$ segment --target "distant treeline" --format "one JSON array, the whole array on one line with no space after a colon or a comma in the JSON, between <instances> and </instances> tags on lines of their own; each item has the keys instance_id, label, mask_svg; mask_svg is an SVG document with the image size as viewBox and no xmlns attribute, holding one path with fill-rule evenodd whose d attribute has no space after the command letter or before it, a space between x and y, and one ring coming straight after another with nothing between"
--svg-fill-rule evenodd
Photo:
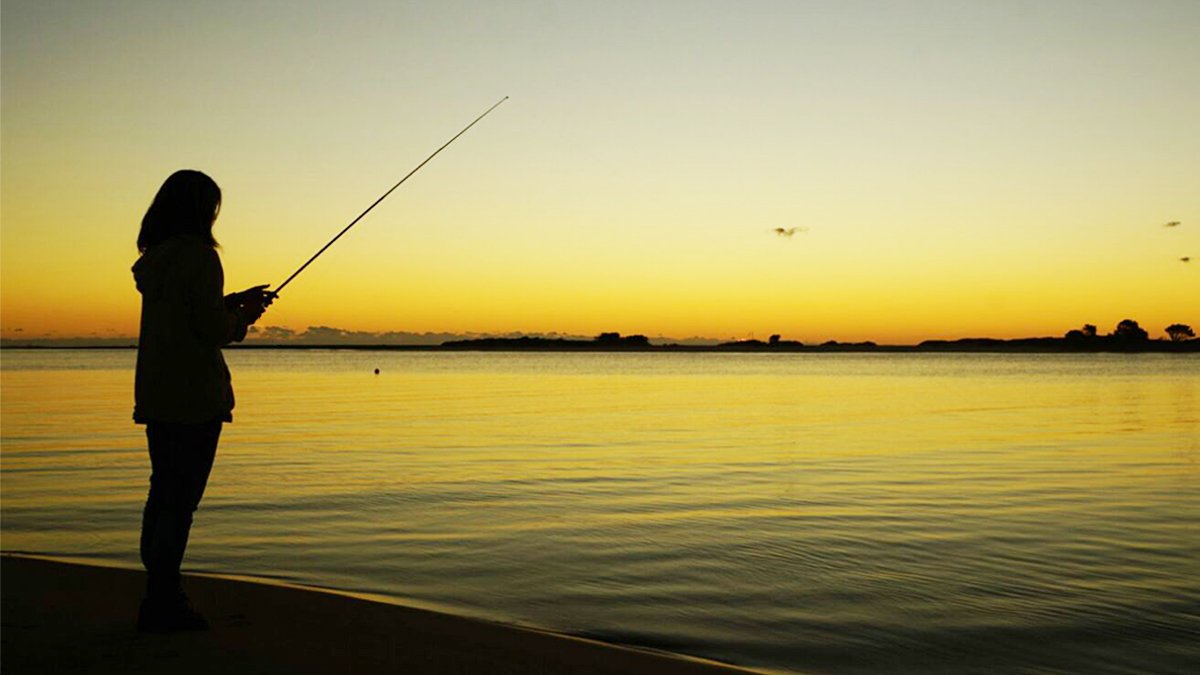
<instances>
[{"instance_id":1,"label":"distant treeline","mask_svg":"<svg viewBox=\"0 0 1200 675\"><path fill-rule=\"evenodd\" d=\"M344 343L294 342L253 342L231 345L233 349L336 349L438 351L572 351L782 352L1147 352L1179 353L1200 351L1200 340L1189 325L1177 323L1164 328L1167 339L1154 339L1132 319L1120 321L1112 332L1101 335L1092 323L1071 330L1061 337L1038 337L1013 339L971 338L952 340L928 340L916 345L879 345L872 341L856 342L829 341L817 344L807 344L773 335L766 341L754 339L713 344L652 344L649 337L640 334L623 336L616 332L604 332L592 338L531 336L509 337L490 337L450 340L435 344ZM37 340L19 341L5 338L0 345L6 348L114 348L135 346L136 340L131 338L116 338L97 344L87 344L85 338L45 341Z\"/></svg>"},{"instance_id":2,"label":"distant treeline","mask_svg":"<svg viewBox=\"0 0 1200 675\"><path fill-rule=\"evenodd\" d=\"M591 340L528 337L512 338L489 338L449 341L442 344L442 348L450 350L553 351L677 351L700 352L868 352L873 351L896 352L1150 352L1200 352L1200 341L1188 325L1174 323L1165 330L1170 339L1150 339L1148 333L1133 320L1127 319L1120 322L1112 333L1099 335L1095 326L1087 323L1082 329L1071 330L1062 337L1021 338L1008 340L992 338L969 338L954 340L927 340L915 346L878 345L871 341L847 343L832 341L811 345L773 335L765 342L755 339L700 346L671 344L655 345L644 335L623 336L615 332L602 333Z\"/></svg>"}]
</instances>

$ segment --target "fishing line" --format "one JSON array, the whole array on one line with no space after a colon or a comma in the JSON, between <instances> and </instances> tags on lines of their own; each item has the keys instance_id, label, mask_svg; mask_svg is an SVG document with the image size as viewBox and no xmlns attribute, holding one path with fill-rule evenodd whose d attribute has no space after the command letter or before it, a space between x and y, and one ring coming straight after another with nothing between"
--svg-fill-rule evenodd
<instances>
[{"instance_id":1,"label":"fishing line","mask_svg":"<svg viewBox=\"0 0 1200 675\"><path fill-rule=\"evenodd\" d=\"M360 214L294 272L281 284L272 291L266 292L274 297L297 276L343 235L402 184L438 154L510 97L505 96L464 128L457 134L430 155L395 184Z\"/></svg>"}]
</instances>

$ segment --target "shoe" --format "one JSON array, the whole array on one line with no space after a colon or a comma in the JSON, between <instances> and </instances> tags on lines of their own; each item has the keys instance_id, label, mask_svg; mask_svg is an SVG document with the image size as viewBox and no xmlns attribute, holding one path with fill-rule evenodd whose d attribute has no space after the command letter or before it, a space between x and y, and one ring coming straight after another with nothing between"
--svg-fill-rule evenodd
<instances>
[{"instance_id":1,"label":"shoe","mask_svg":"<svg viewBox=\"0 0 1200 675\"><path fill-rule=\"evenodd\" d=\"M151 633L162 633L182 631L201 631L210 629L206 618L192 607L186 595L180 594L167 598L156 598L148 597L142 601L138 614L137 628L140 632Z\"/></svg>"}]
</instances>

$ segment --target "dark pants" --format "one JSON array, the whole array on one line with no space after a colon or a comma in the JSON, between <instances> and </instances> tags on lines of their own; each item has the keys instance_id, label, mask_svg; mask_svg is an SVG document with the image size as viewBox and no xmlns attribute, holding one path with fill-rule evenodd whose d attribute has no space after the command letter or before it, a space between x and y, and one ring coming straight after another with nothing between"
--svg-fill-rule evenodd
<instances>
[{"instance_id":1,"label":"dark pants","mask_svg":"<svg viewBox=\"0 0 1200 675\"><path fill-rule=\"evenodd\" d=\"M143 514L140 548L142 562L148 573L147 582L147 595L167 595L178 593L180 588L180 568L187 544L194 513L203 495L214 460L223 421L215 420L207 423L194 424L148 423L146 429L152 470L149 493Z\"/></svg>"}]
</instances>

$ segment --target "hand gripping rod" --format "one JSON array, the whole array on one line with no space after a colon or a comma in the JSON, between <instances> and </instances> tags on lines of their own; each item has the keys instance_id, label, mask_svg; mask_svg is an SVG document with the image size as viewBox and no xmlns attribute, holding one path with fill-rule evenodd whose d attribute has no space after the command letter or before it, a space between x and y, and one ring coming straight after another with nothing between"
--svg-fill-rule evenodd
<instances>
[{"instance_id":1,"label":"hand gripping rod","mask_svg":"<svg viewBox=\"0 0 1200 675\"><path fill-rule=\"evenodd\" d=\"M402 178L352 221L277 287L268 293L272 295L276 295L335 242L410 177L478 122L510 97L505 96L464 128L439 148Z\"/></svg>"}]
</instances>

